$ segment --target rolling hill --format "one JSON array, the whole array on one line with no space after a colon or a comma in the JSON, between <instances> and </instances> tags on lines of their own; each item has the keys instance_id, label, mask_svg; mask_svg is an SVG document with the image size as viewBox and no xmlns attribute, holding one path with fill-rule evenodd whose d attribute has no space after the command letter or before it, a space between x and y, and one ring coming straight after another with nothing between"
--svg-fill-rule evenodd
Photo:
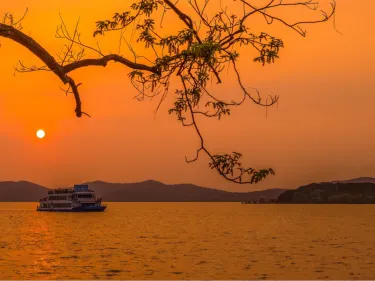
<instances>
[{"instance_id":1,"label":"rolling hill","mask_svg":"<svg viewBox=\"0 0 375 281\"><path fill-rule=\"evenodd\" d=\"M358 177L360 178L356 178L347 180L337 181L333 181L333 183L375 183L375 178L369 177Z\"/></svg>"},{"instance_id":2,"label":"rolling hill","mask_svg":"<svg viewBox=\"0 0 375 281\"><path fill-rule=\"evenodd\" d=\"M7 181L3 182L0 182L0 202L30 202L39 201L39 199L46 196L48 188L26 181L20 181L16 182L12 181Z\"/></svg>"},{"instance_id":3,"label":"rolling hill","mask_svg":"<svg viewBox=\"0 0 375 281\"><path fill-rule=\"evenodd\" d=\"M181 184L169 185L156 181L151 180L137 183L110 183L98 181L86 183L97 192L98 195L103 197L103 200L115 202L236 202L258 200L262 197L269 199L275 199L285 190L279 189L271 189L244 193L236 192L231 192L209 188L202 187L191 184Z\"/></svg>"},{"instance_id":4,"label":"rolling hill","mask_svg":"<svg viewBox=\"0 0 375 281\"><path fill-rule=\"evenodd\" d=\"M188 184L167 185L160 182L150 180L148 181L133 183L110 183L99 181L86 183L91 188L95 190L99 196L103 197L103 201L110 202L235 202L260 200L260 198L275 199L285 190L279 189L273 189L243 193L235 192L230 192ZM27 181L13 182L0 182L0 202L32 202L37 201L41 198L46 196L48 188Z\"/></svg>"},{"instance_id":5,"label":"rolling hill","mask_svg":"<svg viewBox=\"0 0 375 281\"><path fill-rule=\"evenodd\" d=\"M375 204L375 184L371 182L370 183L368 178L364 181L357 179L346 181L319 183L314 183L304 186L302 186L294 190L288 190L281 194L276 201L277 203L292 204Z\"/></svg>"}]
</instances>

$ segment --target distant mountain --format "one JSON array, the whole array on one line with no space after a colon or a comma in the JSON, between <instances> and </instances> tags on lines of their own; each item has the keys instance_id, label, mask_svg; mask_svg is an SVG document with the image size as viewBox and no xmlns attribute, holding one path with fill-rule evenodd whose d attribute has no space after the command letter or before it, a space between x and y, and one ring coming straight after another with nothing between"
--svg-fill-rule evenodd
<instances>
[{"instance_id":1,"label":"distant mountain","mask_svg":"<svg viewBox=\"0 0 375 281\"><path fill-rule=\"evenodd\" d=\"M297 204L375 204L375 184L367 181L372 178L367 178L363 183L360 179L338 182L314 183L297 188L299 189L285 191L280 195L276 201L278 203L284 203L288 204L292 203Z\"/></svg>"},{"instance_id":2,"label":"distant mountain","mask_svg":"<svg viewBox=\"0 0 375 281\"><path fill-rule=\"evenodd\" d=\"M110 183L99 181L85 183L97 192L98 196L102 197L103 201L110 202L230 202L253 201L263 198L268 199L276 199L285 190L281 189L273 189L243 193L235 192L230 192L214 189L202 187L190 184L185 184L167 185L160 182L150 180L148 181L133 183ZM27 181L9 182L0 182L0 202L35 202L47 195L48 188Z\"/></svg>"},{"instance_id":3,"label":"distant mountain","mask_svg":"<svg viewBox=\"0 0 375 281\"><path fill-rule=\"evenodd\" d=\"M98 196L103 197L103 201L110 202L229 202L258 201L261 199L274 200L278 203L298 203L302 204L309 203L375 203L375 178L365 177L355 179L322 183L314 183L300 187L294 190L276 189L272 189L250 192L232 192L197 186L192 184L179 184L169 185L156 181L151 180L135 183L109 183L101 181L89 182L89 186L97 192ZM40 198L45 197L49 189L40 185L25 181L8 181L6 182L0 182L0 202L37 202Z\"/></svg>"},{"instance_id":4,"label":"distant mountain","mask_svg":"<svg viewBox=\"0 0 375 281\"><path fill-rule=\"evenodd\" d=\"M271 189L260 191L248 192L244 193L238 192L231 192L209 188L202 187L191 184L179 184L169 185L156 181L151 180L147 181L134 183L110 183L98 181L86 183L87 184L96 191L99 196L103 197L103 201L112 202L237 202L258 200L263 197L269 199L275 199L286 190L278 189Z\"/></svg>"},{"instance_id":5,"label":"distant mountain","mask_svg":"<svg viewBox=\"0 0 375 281\"><path fill-rule=\"evenodd\" d=\"M46 196L48 188L30 182L24 181L20 181L16 182L12 181L7 181L5 182L0 182L0 202L30 202L39 201L39 199Z\"/></svg>"},{"instance_id":6,"label":"distant mountain","mask_svg":"<svg viewBox=\"0 0 375 281\"><path fill-rule=\"evenodd\" d=\"M336 181L331 182L333 183L375 183L375 178L369 177L360 177L359 178L349 179L351 180Z\"/></svg>"}]
</instances>

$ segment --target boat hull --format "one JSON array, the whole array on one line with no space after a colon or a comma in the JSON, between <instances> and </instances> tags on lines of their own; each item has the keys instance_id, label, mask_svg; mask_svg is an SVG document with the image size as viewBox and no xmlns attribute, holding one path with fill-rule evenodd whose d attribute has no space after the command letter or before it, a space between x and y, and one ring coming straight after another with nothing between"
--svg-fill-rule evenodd
<instances>
[{"instance_id":1,"label":"boat hull","mask_svg":"<svg viewBox=\"0 0 375 281\"><path fill-rule=\"evenodd\" d=\"M103 212L106 208L106 206L82 206L80 207L73 208L67 209L59 209L41 208L37 208L37 211L48 212Z\"/></svg>"}]
</instances>

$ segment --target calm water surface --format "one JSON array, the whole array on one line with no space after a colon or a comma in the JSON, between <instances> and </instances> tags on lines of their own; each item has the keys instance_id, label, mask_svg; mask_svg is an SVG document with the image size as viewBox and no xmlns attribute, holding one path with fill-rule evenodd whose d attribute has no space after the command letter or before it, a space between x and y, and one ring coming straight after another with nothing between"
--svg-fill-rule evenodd
<instances>
[{"instance_id":1,"label":"calm water surface","mask_svg":"<svg viewBox=\"0 0 375 281\"><path fill-rule=\"evenodd\" d=\"M110 203L105 213L48 213L35 211L36 203L0 203L0 279L353 279L375 279L375 205L243 205L236 203Z\"/></svg>"}]
</instances>

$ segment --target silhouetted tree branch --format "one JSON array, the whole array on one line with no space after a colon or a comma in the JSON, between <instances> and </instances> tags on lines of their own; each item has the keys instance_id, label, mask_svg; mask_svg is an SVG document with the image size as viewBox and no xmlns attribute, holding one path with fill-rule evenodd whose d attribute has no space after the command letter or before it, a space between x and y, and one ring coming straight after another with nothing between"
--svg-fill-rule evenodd
<instances>
[{"instance_id":1,"label":"silhouetted tree branch","mask_svg":"<svg viewBox=\"0 0 375 281\"><path fill-rule=\"evenodd\" d=\"M27 67L21 62L18 70L23 72L42 70L52 71L63 83L68 85L67 93L73 92L76 102L76 116L81 117L83 113L77 85L69 75L77 69L90 66L106 66L110 61L119 63L130 68L129 79L138 92L137 97L141 100L147 97L151 98L161 94L159 106L166 98L173 77L178 78L175 93L175 102L169 113L174 114L183 126L194 127L200 142L195 158L185 161L189 163L198 160L201 153L205 153L210 159L209 167L215 170L227 180L238 184L255 183L274 173L274 169L261 169L245 168L240 161L242 156L238 151L228 154L213 154L208 149L198 123L198 116L219 119L230 114L233 108L242 104L248 99L259 106L270 107L278 101L279 96L268 96L265 100L255 88L251 93L245 85L237 65L239 55L238 50L247 46L251 47L256 54L253 61L264 65L274 63L279 57L279 50L285 46L281 39L264 32L252 33L246 24L253 15L262 15L267 24L279 23L303 36L307 36L303 26L325 22L334 16L336 9L336 2L330 2L330 12L320 10L321 16L312 20L300 19L292 20L281 17L278 12L282 9L305 9L313 12L318 10L320 2L309 1L295 1L271 0L263 5L257 6L249 0L230 1L232 5L240 5L242 12L230 13L227 8L218 7L217 1L210 6L210 0L185 0L190 6L190 10L183 10L178 2L167 0L138 0L123 12L115 13L111 19L96 22L96 29L93 33L94 37L110 32L121 32L120 43L124 40L134 56L134 62L118 54L105 54L100 48L98 43L95 47L82 43L78 29L78 21L73 34L69 32L62 18L55 37L67 41L58 57L59 62L34 40L21 31L20 21L16 22L8 15L0 25L0 36L13 40L28 49L46 65L39 68L35 66ZM235 75L242 97L239 101L220 99L208 86L209 81L214 80L219 84L223 82L221 72L231 66ZM145 57L136 53L129 42L124 39L123 34L131 25L137 42L143 44L146 49L152 50L153 56ZM162 22L167 13L180 20L184 27L167 34L163 31ZM99 58L85 58L87 51L95 53ZM150 65L138 63L137 58L145 58ZM162 16L156 13L162 9ZM160 26L155 23L160 19ZM296 18L300 13L294 13Z\"/></svg>"},{"instance_id":2,"label":"silhouetted tree branch","mask_svg":"<svg viewBox=\"0 0 375 281\"><path fill-rule=\"evenodd\" d=\"M70 89L74 96L76 104L75 112L77 117L81 117L83 114L88 115L86 112L82 112L80 96L78 90L78 86L72 78L67 74L76 69L89 66L106 66L109 61L116 61L134 69L144 70L155 73L159 73L157 67L149 67L145 65L132 62L118 55L112 55L104 56L99 59L86 59L78 60L69 64L62 66L67 56L63 60L60 65L51 54L32 38L21 31L20 21L13 23L12 21L10 24L0 23L0 37L7 38L25 47L43 62L46 66L39 67L35 66L27 67L21 62L19 62L22 68L16 69L21 72L26 72L42 70L48 70L53 72L64 84L68 84ZM12 19L8 14L6 20L9 16ZM71 46L69 50L70 52Z\"/></svg>"}]
</instances>

